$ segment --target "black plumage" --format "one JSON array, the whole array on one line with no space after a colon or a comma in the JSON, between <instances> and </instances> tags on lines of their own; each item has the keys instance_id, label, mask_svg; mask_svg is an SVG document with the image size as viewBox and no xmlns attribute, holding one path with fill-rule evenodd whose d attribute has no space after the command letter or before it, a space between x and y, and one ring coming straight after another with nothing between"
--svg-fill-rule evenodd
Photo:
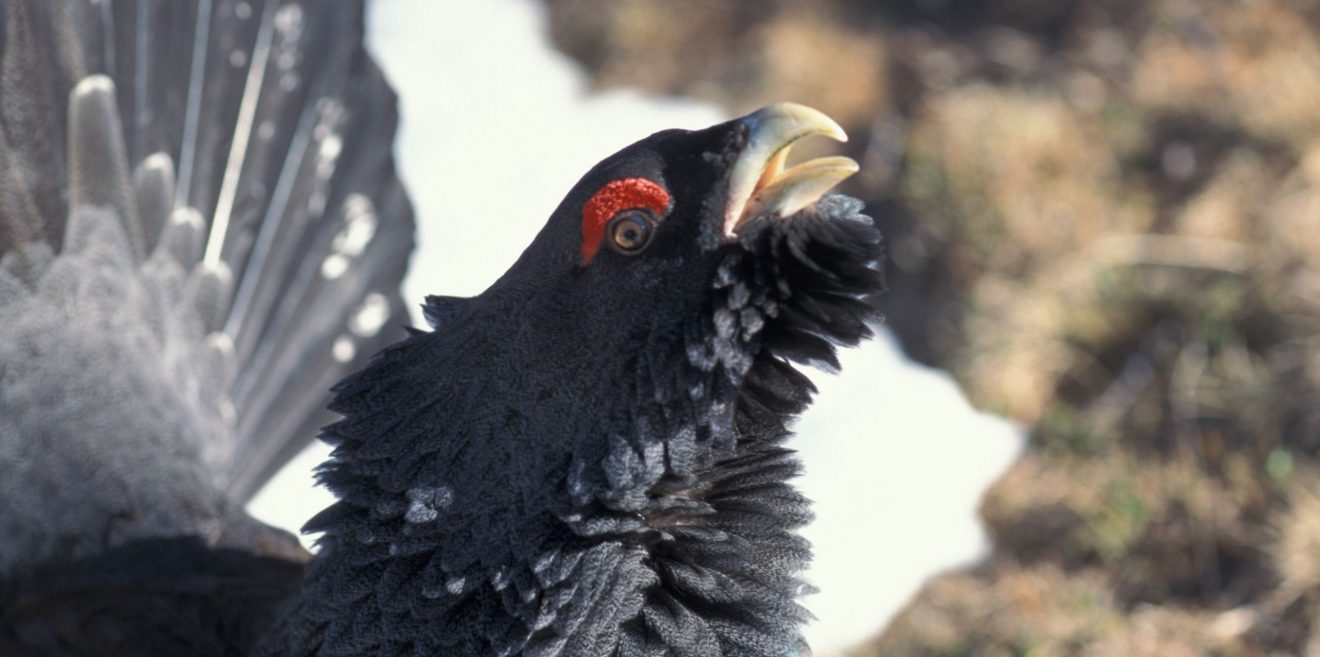
<instances>
[{"instance_id":1,"label":"black plumage","mask_svg":"<svg viewBox=\"0 0 1320 657\"><path fill-rule=\"evenodd\" d=\"M659 132L606 159L581 178L514 266L484 293L469 299L430 296L423 309L432 331L415 330L365 363L360 358L392 335L361 332L364 312L394 318L402 254L411 244L411 219L387 156L393 100L359 45L361 24L315 3L103 4L101 16L79 3L6 7L5 84L0 114L10 132L73 89L74 118L51 134L70 141L67 163L53 143L37 141L26 160L11 157L3 222L0 305L35 313L6 327L32 347L0 365L0 407L28 420L0 425L0 487L33 512L0 533L0 647L18 654L142 654L391 655L797 655L802 649L801 573L811 551L795 531L811 518L808 502L789 483L802 467L784 441L814 391L799 365L837 368L835 350L870 336L871 296L883 286L881 237L856 200L821 194L856 167L835 157L783 169L789 144L807 135L842 133L820 113L787 103L700 131ZM330 409L342 417L320 433L336 449L319 476L339 500L307 524L325 535L311 562L286 537L247 518L237 507L291 452L317 414L323 383L358 364L364 367L335 386ZM122 56L122 44L189 51L193 67L165 61L158 79L107 55L93 65L60 67L57 82L32 83L36 37L52 33L69 43ZM78 316L112 320L91 335L65 331L47 308L71 299ZM147 38L170 11L198 26L192 40ZM39 429L51 449L43 459L16 456L44 417L64 417ZM39 169L70 190L68 202L24 182ZM90 364L81 370L42 341L50 330ZM109 467L112 493L96 499L101 480L65 481L71 471L92 473ZM226 168L196 156L201 143L230 155ZM153 351L177 353L164 369L140 366ZM134 93L93 75L111 69ZM139 316L153 306L167 315L155 324ZM92 279L104 291L67 295ZM278 77L285 65L302 66L296 79ZM68 406L38 396L65 395ZM107 427L89 442L89 426Z\"/></svg>"},{"instance_id":2,"label":"black plumage","mask_svg":"<svg viewBox=\"0 0 1320 657\"><path fill-rule=\"evenodd\" d=\"M759 217L743 224L732 242L713 236L722 223L732 162L744 149L750 123L741 119L698 132L661 132L607 159L581 180L516 264L486 292L467 301L433 299L427 310L438 330L409 337L337 387L333 409L346 417L322 433L335 449L320 478L341 499L306 528L326 532L293 621L294 651L322 654L566 654L779 655L796 653L804 613L796 602L809 549L793 531L811 517L807 502L788 483L800 465L784 444L791 418L806 407L814 388L792 363L836 365L834 349L866 338L872 312L864 297L881 287L879 234L853 200L832 196L788 218ZM665 185L674 199L646 251L634 256L604 249L586 265L578 260L583 208L592 193L613 181L640 178Z\"/></svg>"}]
</instances>

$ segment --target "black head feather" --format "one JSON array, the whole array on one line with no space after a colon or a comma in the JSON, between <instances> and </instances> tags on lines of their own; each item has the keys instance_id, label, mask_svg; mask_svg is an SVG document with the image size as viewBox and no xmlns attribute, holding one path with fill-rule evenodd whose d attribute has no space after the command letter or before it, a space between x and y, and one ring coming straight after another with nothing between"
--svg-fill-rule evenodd
<instances>
[{"instance_id":1,"label":"black head feather","mask_svg":"<svg viewBox=\"0 0 1320 657\"><path fill-rule=\"evenodd\" d=\"M724 237L731 171L748 146L750 124L746 118L699 131L659 132L600 163L577 184L513 268L481 296L466 300L432 297L426 314L438 330L416 334L379 355L367 369L339 384L333 409L345 417L322 434L336 449L320 476L340 500L307 525L325 534L284 649L314 654L569 655L796 655L805 613L797 603L810 548L794 531L811 517L807 502L788 482L801 466L784 444L791 420L807 406L815 389L795 365L837 366L834 348L867 338L873 311L865 298L882 287L880 234L851 198L829 196L787 218L753 216ZM650 211L654 232L640 254L604 247L585 258L583 212L597 191L614 181L641 178L668 192L668 205Z\"/></svg>"}]
</instances>

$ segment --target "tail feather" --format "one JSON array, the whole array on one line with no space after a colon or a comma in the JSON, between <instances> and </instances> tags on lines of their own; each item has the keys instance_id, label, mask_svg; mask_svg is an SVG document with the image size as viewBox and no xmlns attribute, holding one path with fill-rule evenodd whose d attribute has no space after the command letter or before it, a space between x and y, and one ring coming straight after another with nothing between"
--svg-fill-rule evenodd
<instances>
[{"instance_id":1,"label":"tail feather","mask_svg":"<svg viewBox=\"0 0 1320 657\"><path fill-rule=\"evenodd\" d=\"M62 241L62 223L67 211L64 201L64 186L66 179L64 130L67 113L68 92L75 80L69 65L52 67L49 63L66 59L57 56L56 44L68 39L42 37L56 33L54 10L64 4L21 1L6 5L5 53L0 69L0 114L4 120L4 149L6 185L5 196L15 198L6 207L2 233L6 252L19 245L43 240L56 245Z\"/></svg>"},{"instance_id":2,"label":"tail feather","mask_svg":"<svg viewBox=\"0 0 1320 657\"><path fill-rule=\"evenodd\" d=\"M309 0L201 0L189 2L13 0L0 8L0 316L0 327L0 441L0 512L0 517L24 504L46 520L0 526L0 572L24 549L49 552L58 544L86 553L124 537L194 533L234 537L250 524L240 506L333 416L324 410L330 385L401 334L407 311L397 291L414 241L411 208L394 172L390 148L397 120L393 94L362 48L362 6ZM42 510L94 495L91 482L68 481L71 472L95 471L99 462L111 492L80 514ZM51 450L36 460L16 457L39 434ZM148 514L163 489L182 499ZM106 427L94 440L80 434L92 426Z\"/></svg>"},{"instance_id":3,"label":"tail feather","mask_svg":"<svg viewBox=\"0 0 1320 657\"><path fill-rule=\"evenodd\" d=\"M71 95L68 124L69 148L68 200L71 207L101 207L111 209L122 224L133 252L138 259L144 258L146 247L142 228L138 218L135 194L129 184L130 177L122 130L115 101L114 84L109 78L99 74L84 78L75 87Z\"/></svg>"},{"instance_id":4,"label":"tail feather","mask_svg":"<svg viewBox=\"0 0 1320 657\"><path fill-rule=\"evenodd\" d=\"M173 161L162 153L156 153L141 160L134 172L133 184L143 239L148 251L155 249L172 210L175 182Z\"/></svg>"}]
</instances>

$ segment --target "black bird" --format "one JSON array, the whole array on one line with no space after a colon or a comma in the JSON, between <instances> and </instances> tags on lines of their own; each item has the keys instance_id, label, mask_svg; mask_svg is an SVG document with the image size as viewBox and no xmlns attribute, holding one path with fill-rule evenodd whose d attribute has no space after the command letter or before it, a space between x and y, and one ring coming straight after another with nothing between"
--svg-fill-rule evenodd
<instances>
[{"instance_id":1,"label":"black bird","mask_svg":"<svg viewBox=\"0 0 1320 657\"><path fill-rule=\"evenodd\" d=\"M386 154L393 123L390 94L360 48L360 6L350 18L314 2L52 5L34 2L7 6L1 119L8 139L73 88L68 121L34 137L51 199L30 192L33 164L10 157L4 181L6 236L0 287L0 354L1 537L0 654L503 655L800 655L801 593L809 548L795 531L811 517L807 501L788 483L801 467L784 443L814 390L797 364L837 367L834 350L869 336L870 296L882 287L880 236L856 200L823 194L857 168L844 157L823 158L784 168L790 144L813 134L843 138L838 126L814 109L783 103L705 130L659 132L606 159L581 178L514 266L479 297L428 297L424 309L433 331L414 331L335 386L331 410L343 417L320 433L336 450L319 475L340 500L306 526L324 535L310 563L289 538L244 516L240 504L306 435L323 378L376 345L361 329L397 315L397 281L412 222ZM67 84L33 82L51 52L96 43L107 56L74 72L110 71L121 84L117 95L104 77L64 73ZM299 100L281 104L280 64L295 61ZM137 77L146 62L204 77ZM188 19L200 29L186 38L160 30L170 20ZM170 159L211 176L191 174L167 185ZM166 42L175 59L140 55ZM125 162L144 158L131 188ZM202 226L210 223L205 255L197 262ZM279 50L282 38L321 42ZM162 232L152 222L178 205ZM218 167L201 152L230 154Z\"/></svg>"}]
</instances>

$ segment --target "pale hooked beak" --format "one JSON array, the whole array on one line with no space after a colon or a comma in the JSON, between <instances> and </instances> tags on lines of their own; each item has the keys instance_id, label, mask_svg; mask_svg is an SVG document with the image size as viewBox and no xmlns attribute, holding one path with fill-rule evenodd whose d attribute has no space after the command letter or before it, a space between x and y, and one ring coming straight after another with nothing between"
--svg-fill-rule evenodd
<instances>
[{"instance_id":1,"label":"pale hooked beak","mask_svg":"<svg viewBox=\"0 0 1320 657\"><path fill-rule=\"evenodd\" d=\"M735 161L730 177L727 207L723 227L723 237L728 241L735 239L738 227L748 219L759 216L787 217L814 203L838 183L860 170L858 164L848 157L836 156L808 160L785 170L785 164L791 145L800 139L814 135L824 135L844 143L848 139L842 128L822 112L800 104L784 102L765 107L739 120L747 126L747 145Z\"/></svg>"}]
</instances>

